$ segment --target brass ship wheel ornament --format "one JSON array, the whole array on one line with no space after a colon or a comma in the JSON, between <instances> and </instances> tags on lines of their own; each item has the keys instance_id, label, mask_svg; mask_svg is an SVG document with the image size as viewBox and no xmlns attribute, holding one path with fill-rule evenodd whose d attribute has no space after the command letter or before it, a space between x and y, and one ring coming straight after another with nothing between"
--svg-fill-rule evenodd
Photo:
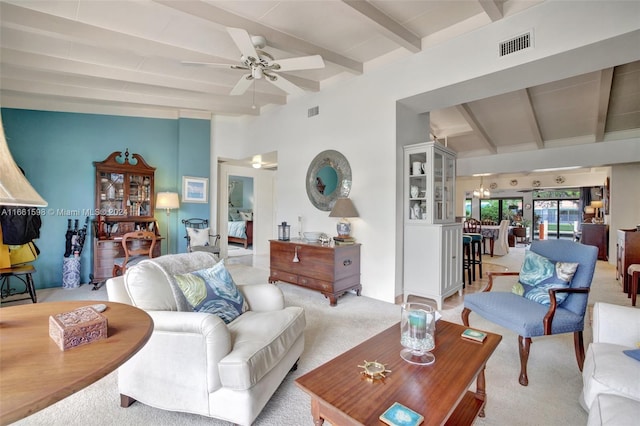
<instances>
[{"instance_id":1,"label":"brass ship wheel ornament","mask_svg":"<svg viewBox=\"0 0 640 426\"><path fill-rule=\"evenodd\" d=\"M357 366L364 369L361 373L365 375L371 379L381 379L386 377L385 373L390 373L392 370L387 370L385 364L380 363L376 361L368 361L364 360L364 365Z\"/></svg>"}]
</instances>

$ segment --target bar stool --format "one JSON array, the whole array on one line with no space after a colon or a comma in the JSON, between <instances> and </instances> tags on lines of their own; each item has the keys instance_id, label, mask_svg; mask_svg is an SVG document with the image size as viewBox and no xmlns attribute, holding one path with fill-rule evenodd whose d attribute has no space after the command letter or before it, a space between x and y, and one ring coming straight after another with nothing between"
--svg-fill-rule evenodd
<instances>
[{"instance_id":1,"label":"bar stool","mask_svg":"<svg viewBox=\"0 0 640 426\"><path fill-rule=\"evenodd\" d=\"M472 238L469 236L463 235L462 240L463 238L463 288L467 287L466 286L465 281L465 270L467 274L467 279L470 285L472 284L471 277L471 248Z\"/></svg>"},{"instance_id":2,"label":"bar stool","mask_svg":"<svg viewBox=\"0 0 640 426\"><path fill-rule=\"evenodd\" d=\"M477 280L476 279L476 264L478 267L480 279L482 276L482 255L483 235L479 233L463 233L463 236L467 236L471 237L471 244L470 267L472 271L473 281Z\"/></svg>"},{"instance_id":3,"label":"bar stool","mask_svg":"<svg viewBox=\"0 0 640 426\"><path fill-rule=\"evenodd\" d=\"M627 273L631 276L628 289L629 292L628 295L631 299L632 306L636 306L636 300L640 279L640 264L631 264L628 268Z\"/></svg>"}]
</instances>

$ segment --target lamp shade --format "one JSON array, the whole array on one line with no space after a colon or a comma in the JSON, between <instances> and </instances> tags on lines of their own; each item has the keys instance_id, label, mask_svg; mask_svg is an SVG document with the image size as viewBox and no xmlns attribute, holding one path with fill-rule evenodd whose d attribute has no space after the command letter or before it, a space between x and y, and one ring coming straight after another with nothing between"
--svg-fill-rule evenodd
<instances>
[{"instance_id":1,"label":"lamp shade","mask_svg":"<svg viewBox=\"0 0 640 426\"><path fill-rule=\"evenodd\" d=\"M156 202L156 208L161 208L169 210L170 209L174 209L179 208L179 201L178 194L174 192L158 192Z\"/></svg>"},{"instance_id":2,"label":"lamp shade","mask_svg":"<svg viewBox=\"0 0 640 426\"><path fill-rule=\"evenodd\" d=\"M600 200L595 200L597 201L592 201L590 204L591 207L596 208L602 208L603 206L603 202Z\"/></svg>"},{"instance_id":3,"label":"lamp shade","mask_svg":"<svg viewBox=\"0 0 640 426\"><path fill-rule=\"evenodd\" d=\"M342 218L355 217L359 216L357 211L351 200L348 198L338 198L336 201L334 206L330 213L329 217L338 217Z\"/></svg>"},{"instance_id":4,"label":"lamp shade","mask_svg":"<svg viewBox=\"0 0 640 426\"><path fill-rule=\"evenodd\" d=\"M11 206L44 207L49 204L35 191L13 159L7 144L0 116L0 205Z\"/></svg>"}]
</instances>

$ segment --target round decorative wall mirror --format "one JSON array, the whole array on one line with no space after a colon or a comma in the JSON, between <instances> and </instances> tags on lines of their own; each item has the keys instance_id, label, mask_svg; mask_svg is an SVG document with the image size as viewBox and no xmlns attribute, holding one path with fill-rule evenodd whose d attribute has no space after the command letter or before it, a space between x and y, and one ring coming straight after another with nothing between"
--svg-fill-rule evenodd
<instances>
[{"instance_id":1,"label":"round decorative wall mirror","mask_svg":"<svg viewBox=\"0 0 640 426\"><path fill-rule=\"evenodd\" d=\"M351 169L348 161L340 152L333 150L326 150L317 155L312 161L308 169L306 180L306 188L307 194L312 204L317 208L324 211L331 211L338 197L348 197L351 187Z\"/></svg>"}]
</instances>

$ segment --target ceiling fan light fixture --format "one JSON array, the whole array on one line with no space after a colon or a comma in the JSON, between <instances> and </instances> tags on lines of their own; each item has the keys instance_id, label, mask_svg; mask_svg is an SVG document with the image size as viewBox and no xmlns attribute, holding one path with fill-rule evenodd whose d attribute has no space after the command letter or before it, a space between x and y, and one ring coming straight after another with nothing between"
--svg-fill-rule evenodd
<instances>
[{"instance_id":1,"label":"ceiling fan light fixture","mask_svg":"<svg viewBox=\"0 0 640 426\"><path fill-rule=\"evenodd\" d=\"M260 79L262 78L264 74L262 68L260 67L253 67L251 71L251 74L254 79Z\"/></svg>"}]
</instances>

